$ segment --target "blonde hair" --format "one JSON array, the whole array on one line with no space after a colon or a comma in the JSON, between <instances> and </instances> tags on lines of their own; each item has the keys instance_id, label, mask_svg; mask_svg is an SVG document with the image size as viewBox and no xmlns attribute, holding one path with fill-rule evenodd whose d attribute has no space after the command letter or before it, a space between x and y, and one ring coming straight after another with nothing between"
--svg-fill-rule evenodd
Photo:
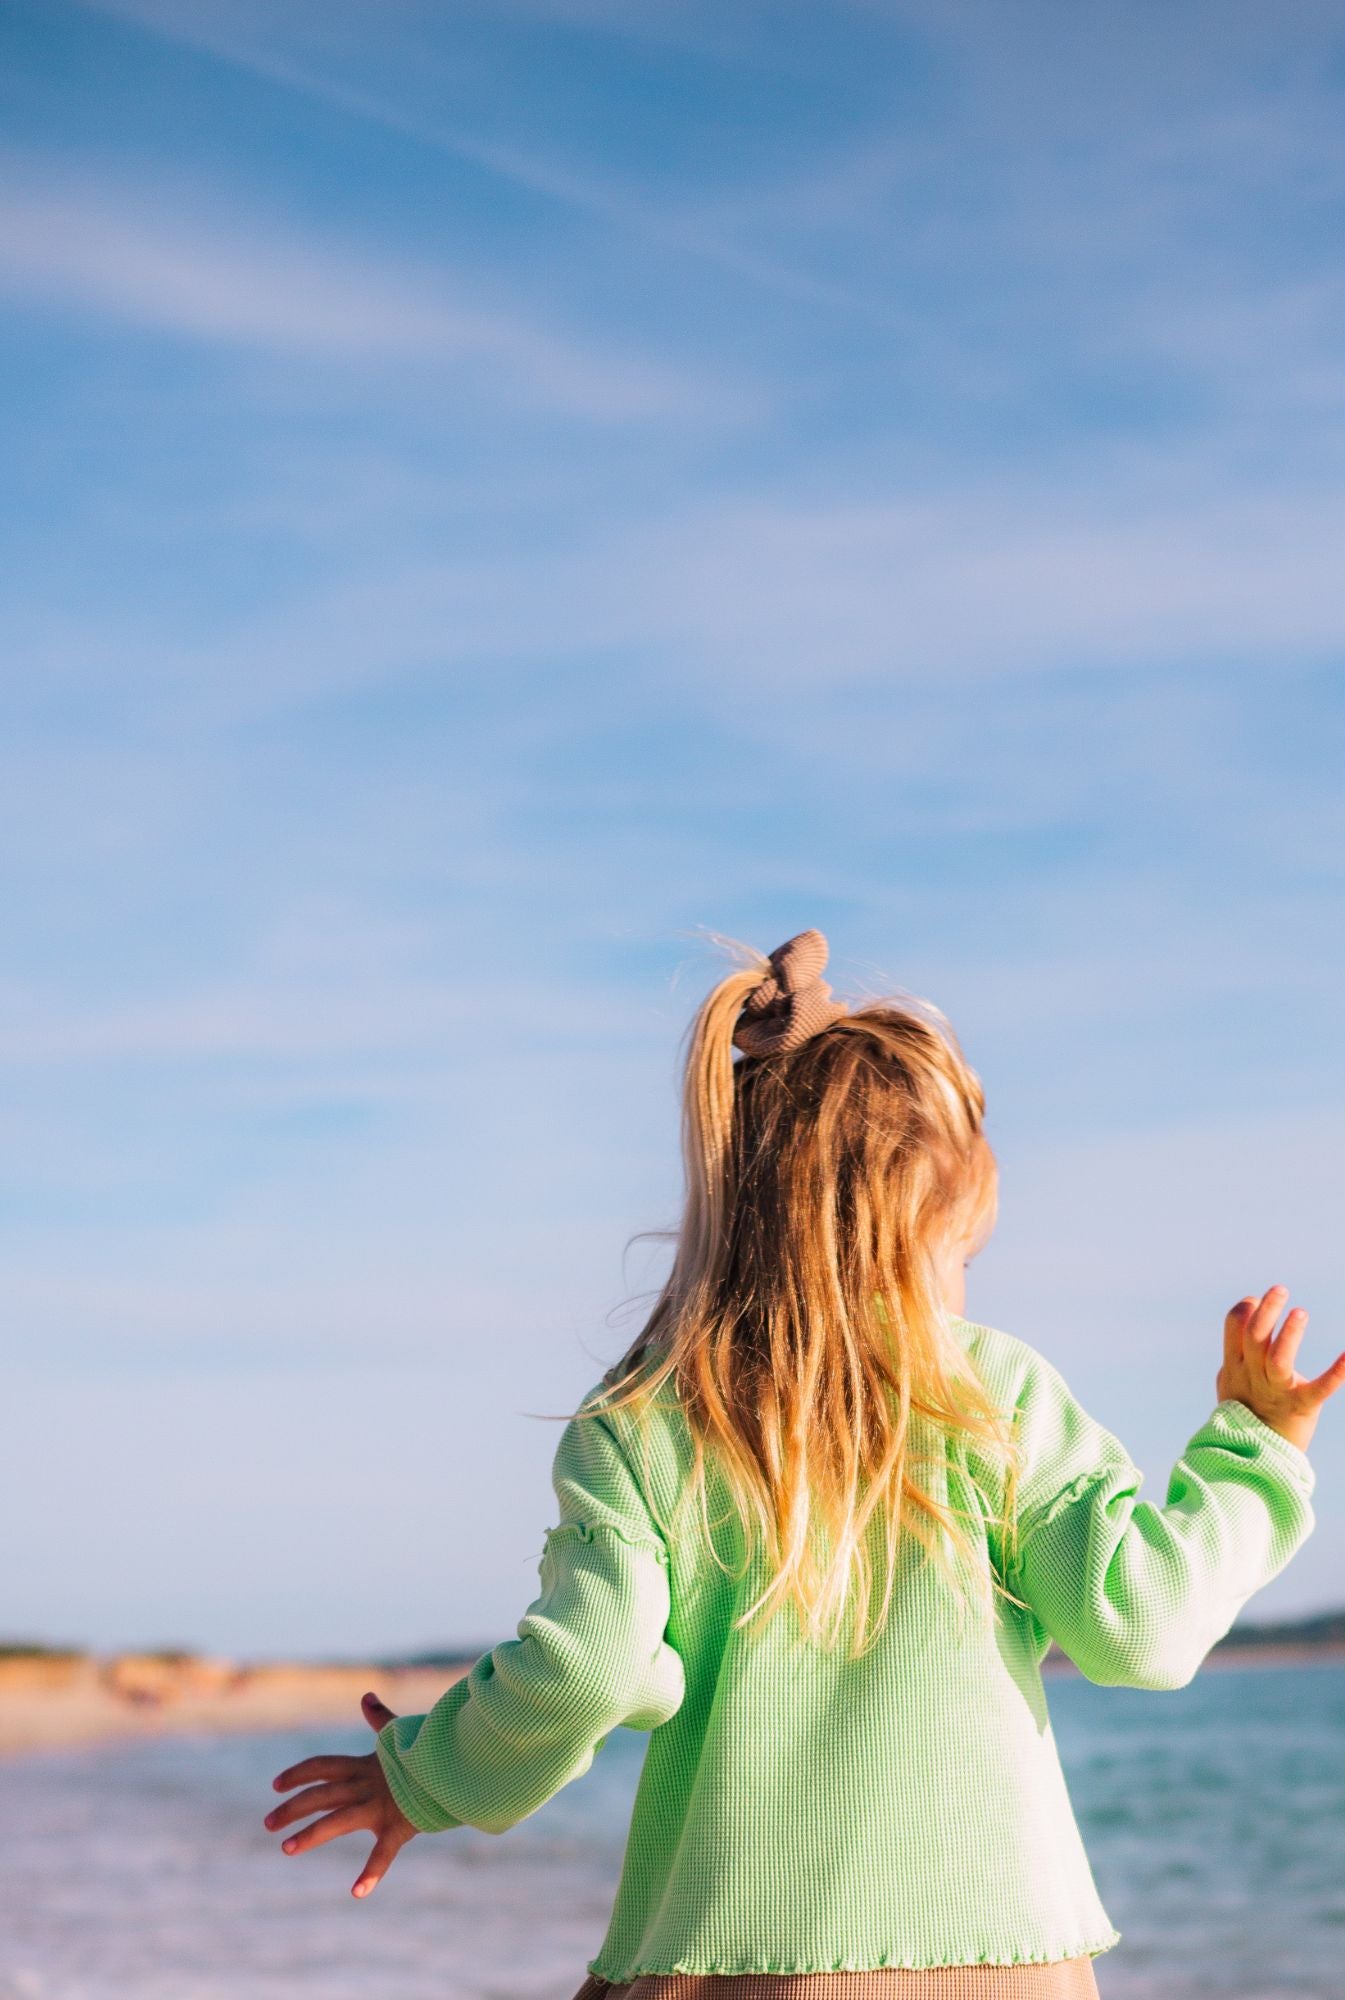
<instances>
[{"instance_id":1,"label":"blonde hair","mask_svg":"<svg viewBox=\"0 0 1345 2000\"><path fill-rule=\"evenodd\" d=\"M949 1335L933 1262L939 1243L988 1237L997 1205L997 1165L983 1131L984 1093L940 1010L913 998L867 1001L790 1051L734 1061L732 1038L742 1005L769 967L759 953L734 945L750 964L725 976L706 997L690 1027L684 1072L682 1131L687 1194L671 1272L641 1333L608 1376L598 1410L642 1404L671 1379L695 1446L692 1486L704 1508L706 1451L712 1452L750 1545L764 1546L770 1580L738 1622L769 1618L791 1601L809 1637L832 1647L848 1629L851 1652L865 1652L883 1629L891 1608L899 1537L912 1532L962 1592L942 1545L946 1533L965 1571L975 1550L960 1509L937 1499L912 1476L910 1443L924 1425L943 1451L949 1438L975 1439L1005 1462L1003 1533L1010 1534L1017 1463L1015 1441L964 1350ZM983 1599L990 1579L985 1565L971 1564Z\"/></svg>"}]
</instances>

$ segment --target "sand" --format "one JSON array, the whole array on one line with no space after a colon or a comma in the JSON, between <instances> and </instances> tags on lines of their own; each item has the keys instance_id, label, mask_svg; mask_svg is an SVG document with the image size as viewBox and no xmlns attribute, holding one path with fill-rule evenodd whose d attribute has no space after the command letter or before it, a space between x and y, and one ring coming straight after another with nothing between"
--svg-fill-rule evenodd
<instances>
[{"instance_id":1,"label":"sand","mask_svg":"<svg viewBox=\"0 0 1345 2000\"><path fill-rule=\"evenodd\" d=\"M367 1729L359 1702L368 1689L376 1693L394 1713L424 1713L469 1668L471 1661L435 1668L391 1668L280 1661L241 1665L226 1659L124 1655L0 1659L0 1757L106 1740L166 1734L283 1731L326 1722ZM1345 1643L1313 1645L1217 1646L1199 1672L1345 1660ZM1044 1676L1078 1673L1072 1663L1054 1649L1043 1664Z\"/></svg>"},{"instance_id":2,"label":"sand","mask_svg":"<svg viewBox=\"0 0 1345 2000\"><path fill-rule=\"evenodd\" d=\"M281 1731L328 1721L367 1730L360 1704L364 1692L375 1692L394 1713L424 1713L471 1665L399 1669L355 1665L324 1666L285 1661L251 1665L194 1656L170 1663L148 1656L119 1655L100 1658L0 1659L0 1756L111 1739L162 1734Z\"/></svg>"}]
</instances>

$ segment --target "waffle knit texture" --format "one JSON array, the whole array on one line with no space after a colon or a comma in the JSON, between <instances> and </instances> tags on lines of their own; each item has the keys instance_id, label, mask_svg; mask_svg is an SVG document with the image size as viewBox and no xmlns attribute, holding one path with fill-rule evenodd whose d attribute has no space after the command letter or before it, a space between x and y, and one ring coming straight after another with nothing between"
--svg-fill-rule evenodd
<instances>
[{"instance_id":1,"label":"waffle knit texture","mask_svg":"<svg viewBox=\"0 0 1345 2000\"><path fill-rule=\"evenodd\" d=\"M486 1654L424 1715L399 1715L379 1732L376 1751L398 1805L426 1833L465 1824L502 1833L584 1772L614 1727L651 1731L609 1930L589 1972L616 1984L650 1973L799 1973L1047 1961L1103 1953L1121 1938L1101 1903L1066 1789L1039 1668L1052 1639L1096 1683L1159 1690L1183 1687L1250 1597L1282 1570L1312 1530L1315 1471L1306 1455L1238 1400L1219 1401L1172 1468L1164 1505L1138 1498L1143 1477L1120 1442L1082 1408L1055 1367L1023 1340L955 1317L948 1328L1022 1438L1017 1559L1006 1563L996 1528L1002 1476L972 1438L940 1439L913 1470L934 1496L962 1510L979 1555L1027 1605L960 1613L945 1575L910 1536L901 1545L890 1621L876 1646L856 1660L806 1641L789 1607L753 1633L734 1625L767 1578L760 1555L744 1553L712 1466L706 1512L716 1528L713 1552L695 1507L675 1512L690 1471L691 1436L667 1384L647 1411L577 1416L562 1433L553 1472L560 1517L544 1538L538 1595L510 1639Z\"/></svg>"}]
</instances>

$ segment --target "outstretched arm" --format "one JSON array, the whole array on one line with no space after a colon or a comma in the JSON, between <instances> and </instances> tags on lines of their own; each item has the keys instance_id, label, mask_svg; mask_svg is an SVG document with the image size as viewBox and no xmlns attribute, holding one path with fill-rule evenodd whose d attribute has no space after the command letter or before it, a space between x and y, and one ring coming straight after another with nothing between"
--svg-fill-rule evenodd
<instances>
[{"instance_id":1,"label":"outstretched arm","mask_svg":"<svg viewBox=\"0 0 1345 2000\"><path fill-rule=\"evenodd\" d=\"M1120 1442L1083 1410L1054 1366L1036 1356L1020 1398L1019 1416L1024 1453L1017 1546L1006 1563L1006 1582L1027 1602L1043 1631L1095 1682L1164 1689L1185 1685L1246 1602L1285 1566L1314 1527L1315 1468L1288 1432L1323 1402L1345 1373L1339 1361L1313 1384L1293 1376L1292 1360L1301 1322L1278 1354L1265 1333L1262 1305L1269 1302L1271 1325L1280 1299L1269 1293L1264 1300L1234 1308L1226 1324L1225 1366L1216 1385L1220 1400L1176 1461L1163 1506L1138 1498L1143 1477Z\"/></svg>"},{"instance_id":2,"label":"outstretched arm","mask_svg":"<svg viewBox=\"0 0 1345 2000\"><path fill-rule=\"evenodd\" d=\"M684 1692L681 1660L664 1638L670 1611L668 1554L610 1423L601 1416L583 1413L566 1426L552 1470L561 1518L547 1533L540 1568L540 1593L517 1626L518 1636L488 1653L424 1715L396 1716L378 1733L377 1750L389 1788L405 1816L422 1832L466 1823L494 1833L508 1829L589 1768L596 1749L614 1727L652 1728L675 1714Z\"/></svg>"}]
</instances>

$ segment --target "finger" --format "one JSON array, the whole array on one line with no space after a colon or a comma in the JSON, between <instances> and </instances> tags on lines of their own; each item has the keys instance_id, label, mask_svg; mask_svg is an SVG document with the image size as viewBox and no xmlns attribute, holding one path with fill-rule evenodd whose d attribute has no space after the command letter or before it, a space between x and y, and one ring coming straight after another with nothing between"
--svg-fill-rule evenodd
<instances>
[{"instance_id":1,"label":"finger","mask_svg":"<svg viewBox=\"0 0 1345 2000\"><path fill-rule=\"evenodd\" d=\"M283 1851L290 1853L305 1852L314 1847L368 1825L368 1807L351 1806L328 1814L300 1832L287 1838L282 1844Z\"/></svg>"},{"instance_id":2,"label":"finger","mask_svg":"<svg viewBox=\"0 0 1345 2000\"><path fill-rule=\"evenodd\" d=\"M353 1780L342 1783L329 1783L310 1788L285 1801L265 1816L264 1825L274 1830L306 1817L315 1812L356 1802L359 1790Z\"/></svg>"},{"instance_id":3,"label":"finger","mask_svg":"<svg viewBox=\"0 0 1345 2000\"><path fill-rule=\"evenodd\" d=\"M280 1791L291 1790L297 1785L325 1779L341 1779L354 1775L354 1768L361 1760L347 1756L329 1755L317 1755L288 1768L273 1778L273 1788Z\"/></svg>"},{"instance_id":4,"label":"finger","mask_svg":"<svg viewBox=\"0 0 1345 2000\"><path fill-rule=\"evenodd\" d=\"M386 1873L403 1844L390 1834L383 1834L377 1840L360 1875L352 1887L352 1893L359 1898L369 1894Z\"/></svg>"},{"instance_id":5,"label":"finger","mask_svg":"<svg viewBox=\"0 0 1345 2000\"><path fill-rule=\"evenodd\" d=\"M1224 1363L1230 1367L1235 1367L1242 1360L1245 1326L1260 1300L1253 1295L1247 1295L1227 1312L1224 1324Z\"/></svg>"},{"instance_id":6,"label":"finger","mask_svg":"<svg viewBox=\"0 0 1345 2000\"><path fill-rule=\"evenodd\" d=\"M1288 1296L1287 1288L1282 1285L1272 1287L1265 1293L1248 1321L1246 1335L1253 1351L1259 1350L1263 1358L1278 1315Z\"/></svg>"},{"instance_id":7,"label":"finger","mask_svg":"<svg viewBox=\"0 0 1345 2000\"><path fill-rule=\"evenodd\" d=\"M365 1719L378 1731L396 1716L375 1694L371 1692L364 1695L361 1704Z\"/></svg>"},{"instance_id":8,"label":"finger","mask_svg":"<svg viewBox=\"0 0 1345 2000\"><path fill-rule=\"evenodd\" d=\"M1295 1372L1294 1362L1309 1316L1307 1309L1295 1308L1287 1316L1283 1326L1269 1348L1267 1358L1267 1373L1281 1382L1292 1382Z\"/></svg>"},{"instance_id":9,"label":"finger","mask_svg":"<svg viewBox=\"0 0 1345 2000\"><path fill-rule=\"evenodd\" d=\"M1307 1383L1302 1393L1311 1406L1322 1403L1345 1383L1345 1353L1342 1353L1322 1374Z\"/></svg>"}]
</instances>

